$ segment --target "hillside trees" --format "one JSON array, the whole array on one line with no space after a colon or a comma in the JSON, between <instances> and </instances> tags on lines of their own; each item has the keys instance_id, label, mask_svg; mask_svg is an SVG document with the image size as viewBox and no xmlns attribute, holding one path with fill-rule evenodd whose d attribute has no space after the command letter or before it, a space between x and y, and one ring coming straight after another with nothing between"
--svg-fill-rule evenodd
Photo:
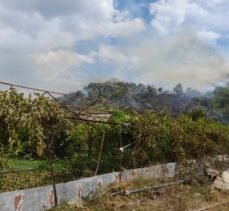
<instances>
[{"instance_id":1,"label":"hillside trees","mask_svg":"<svg viewBox=\"0 0 229 211\"><path fill-rule=\"evenodd\" d=\"M184 94L183 89L182 83L181 85L180 83L176 85L173 89L173 90L176 94L176 95L180 96Z\"/></svg>"},{"instance_id":2,"label":"hillside trees","mask_svg":"<svg viewBox=\"0 0 229 211\"><path fill-rule=\"evenodd\" d=\"M210 118L221 122L227 124L229 123L229 85L227 84L226 86L218 87L215 88L213 92L209 92L203 96L201 98L200 96L193 99L193 103L195 107L199 106L205 109L205 110L207 114Z\"/></svg>"},{"instance_id":3,"label":"hillside trees","mask_svg":"<svg viewBox=\"0 0 229 211\"><path fill-rule=\"evenodd\" d=\"M221 113L222 114L222 118L226 121L229 121L229 84L225 87L218 87L214 90L213 107L215 109Z\"/></svg>"},{"instance_id":4,"label":"hillside trees","mask_svg":"<svg viewBox=\"0 0 229 211\"><path fill-rule=\"evenodd\" d=\"M187 97L183 91L183 88L181 84L177 85L174 93L167 90L165 90L161 87L157 89L151 85L147 85L124 82L107 82L103 83L91 83L87 86L83 88L82 93L87 93L79 97L79 93L77 92L70 95L62 98L62 101L74 105L82 105L86 103L92 102L97 99L101 99L108 103L110 106L121 107L131 107L143 113L145 109L149 109L153 111L159 111L165 109L169 110L173 115L178 115L183 112L186 106L190 100L190 97Z\"/></svg>"}]
</instances>

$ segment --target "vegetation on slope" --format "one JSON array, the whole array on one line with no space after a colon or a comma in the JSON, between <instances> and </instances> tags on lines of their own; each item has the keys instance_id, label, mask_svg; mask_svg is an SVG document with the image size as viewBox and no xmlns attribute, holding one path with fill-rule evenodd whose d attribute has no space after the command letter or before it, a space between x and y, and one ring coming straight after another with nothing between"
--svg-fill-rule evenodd
<instances>
[{"instance_id":1,"label":"vegetation on slope","mask_svg":"<svg viewBox=\"0 0 229 211\"><path fill-rule=\"evenodd\" d=\"M215 119L225 123L229 123L229 83L222 87L216 87L214 91L206 93L207 94L202 93L197 90L190 88L184 91L184 90L181 84L177 84L172 91L166 90L161 87L157 89L151 85L147 85L123 82L119 82L115 82L95 83L91 83L80 91L73 93L69 96L62 98L62 101L68 104L79 106L87 104L92 101L96 99L100 99L108 103L109 105L117 107L131 107L138 110L142 112L147 109L152 111L159 112L166 109L173 115L177 116L186 110L191 111L197 107L201 107L206 110L208 116Z\"/></svg>"},{"instance_id":2,"label":"vegetation on slope","mask_svg":"<svg viewBox=\"0 0 229 211\"><path fill-rule=\"evenodd\" d=\"M76 113L63 108L55 100L39 95L25 97L14 89L7 90L9 91L0 92L0 121L1 125L0 132L0 168L6 170L7 168L7 160L11 157L16 157L19 159L25 159L46 160L47 166L43 169L53 173L56 171L55 166L56 161L59 160L63 163L62 173L65 177L70 179L74 178L94 175L97 168L99 173L117 171L121 168L133 168L146 166L160 162L165 162L176 161L181 162L187 159L197 158L209 155L221 154L229 151L229 131L228 126L209 119L203 110L197 109L190 112L186 111L175 117L164 111L159 112L147 111L139 113L132 109L123 110L106 106L106 110L109 114L109 124L103 123L87 123L75 119ZM120 148L127 145L131 146L122 152ZM97 112L101 109L101 105L96 105Z\"/></svg>"}]
</instances>

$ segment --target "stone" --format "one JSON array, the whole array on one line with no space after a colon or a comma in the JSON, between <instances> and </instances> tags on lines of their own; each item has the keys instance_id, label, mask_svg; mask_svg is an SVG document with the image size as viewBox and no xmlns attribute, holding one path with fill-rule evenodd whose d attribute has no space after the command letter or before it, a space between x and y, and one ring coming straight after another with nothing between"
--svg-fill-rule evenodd
<instances>
[{"instance_id":1,"label":"stone","mask_svg":"<svg viewBox=\"0 0 229 211\"><path fill-rule=\"evenodd\" d=\"M216 188L224 191L228 191L229 189L229 183L225 183L222 178L217 176L218 177L214 180L213 187L214 188Z\"/></svg>"},{"instance_id":2,"label":"stone","mask_svg":"<svg viewBox=\"0 0 229 211\"><path fill-rule=\"evenodd\" d=\"M207 168L205 171L206 175L208 176L213 180L219 175L219 171L211 168Z\"/></svg>"},{"instance_id":3,"label":"stone","mask_svg":"<svg viewBox=\"0 0 229 211\"><path fill-rule=\"evenodd\" d=\"M229 183L229 169L227 169L227 170L223 172L221 178L222 176L222 180L226 183Z\"/></svg>"}]
</instances>

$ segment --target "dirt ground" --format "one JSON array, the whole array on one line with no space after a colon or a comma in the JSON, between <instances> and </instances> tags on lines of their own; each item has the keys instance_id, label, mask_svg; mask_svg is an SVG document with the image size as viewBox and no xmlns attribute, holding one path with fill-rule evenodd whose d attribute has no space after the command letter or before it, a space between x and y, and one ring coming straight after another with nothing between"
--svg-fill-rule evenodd
<instances>
[{"instance_id":1,"label":"dirt ground","mask_svg":"<svg viewBox=\"0 0 229 211\"><path fill-rule=\"evenodd\" d=\"M70 206L68 205L62 205L57 208L51 210L54 211L77 211L81 210L96 211L164 211L194 211L192 210L199 211L205 210L212 211L229 211L229 193L227 193L211 188L211 184L199 185L182 185L171 187L167 187L162 189L157 193L150 191L146 191L132 194L127 196L121 195L112 196L115 190L131 190L144 187L153 186L159 183L167 182L166 181L156 180L144 180L140 179L132 182L125 182L118 184L114 184L106 190L100 190L98 193L79 204ZM213 208L201 209L206 207L213 205Z\"/></svg>"}]
</instances>

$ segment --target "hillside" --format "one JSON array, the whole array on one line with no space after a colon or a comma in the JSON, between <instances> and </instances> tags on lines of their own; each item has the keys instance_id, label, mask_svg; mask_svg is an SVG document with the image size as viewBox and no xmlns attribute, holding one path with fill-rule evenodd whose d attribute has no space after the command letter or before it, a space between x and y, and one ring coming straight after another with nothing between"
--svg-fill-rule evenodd
<instances>
[{"instance_id":1,"label":"hillside","mask_svg":"<svg viewBox=\"0 0 229 211\"><path fill-rule=\"evenodd\" d=\"M131 107L139 111L142 111L146 109L150 110L159 111L163 109L169 110L172 114L176 115L182 112L185 108L191 101L192 97L202 95L197 91L188 89L186 93L183 92L182 84L177 85L174 89L174 91L163 90L163 88L156 89L155 87L148 85L139 84L123 82L106 82L104 83L91 83L80 91L71 94L63 99L64 102L71 105L78 106L92 102L97 99L102 100L108 104L117 107Z\"/></svg>"},{"instance_id":2,"label":"hillside","mask_svg":"<svg viewBox=\"0 0 229 211\"><path fill-rule=\"evenodd\" d=\"M202 107L206 112L209 116L217 120L228 123L229 119L228 113L229 101L228 103L229 95L229 90L228 85L225 87L217 87L213 92L209 92L204 94L195 89L189 88L184 91L181 84L176 85L172 90L165 90L161 88L156 89L153 85L147 85L124 82L106 82L104 83L91 83L85 87L81 90L70 94L69 96L62 98L62 100L64 103L76 106L81 106L92 102L98 99L103 101L112 106L117 107L124 107L126 108L131 107L141 112L145 110L152 110L158 112L163 110L167 110L173 115L177 116L178 115L186 110L190 111L194 108L198 107Z\"/></svg>"}]
</instances>

